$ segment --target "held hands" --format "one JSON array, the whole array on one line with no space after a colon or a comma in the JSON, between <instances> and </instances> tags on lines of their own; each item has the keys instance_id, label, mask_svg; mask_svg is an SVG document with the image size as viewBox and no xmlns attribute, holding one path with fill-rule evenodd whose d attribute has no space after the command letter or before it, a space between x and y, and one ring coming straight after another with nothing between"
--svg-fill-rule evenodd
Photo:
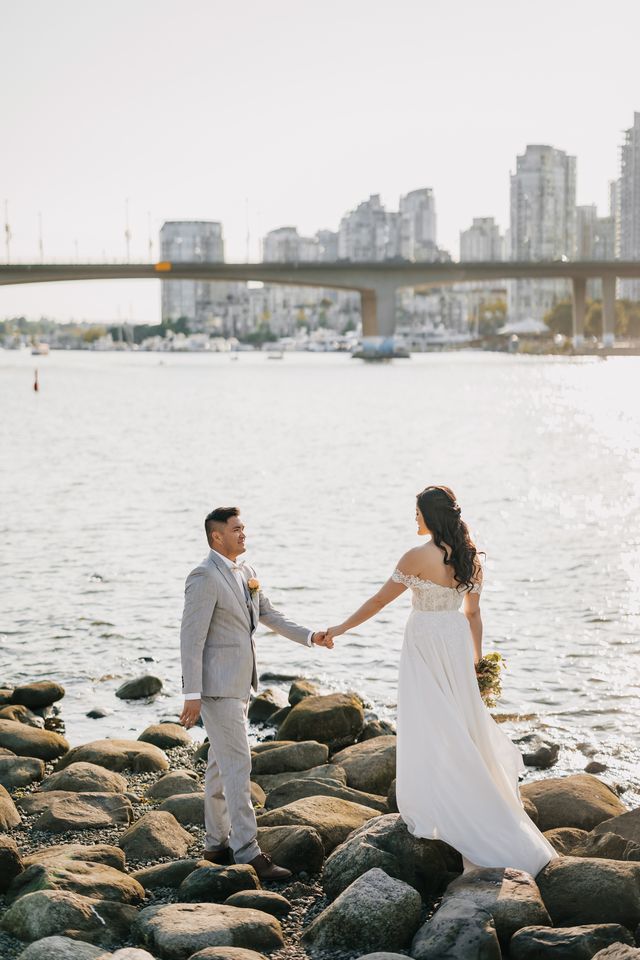
<instances>
[{"instance_id":1,"label":"held hands","mask_svg":"<svg viewBox=\"0 0 640 960\"><path fill-rule=\"evenodd\" d=\"M328 638L326 631L318 631L313 634L312 639L312 643L315 645L323 646L331 649L334 646L332 638Z\"/></svg>"},{"instance_id":2,"label":"held hands","mask_svg":"<svg viewBox=\"0 0 640 960\"><path fill-rule=\"evenodd\" d=\"M187 729L191 728L196 724L200 714L201 708L201 699L188 699L190 700L185 700L183 709L178 721Z\"/></svg>"}]
</instances>

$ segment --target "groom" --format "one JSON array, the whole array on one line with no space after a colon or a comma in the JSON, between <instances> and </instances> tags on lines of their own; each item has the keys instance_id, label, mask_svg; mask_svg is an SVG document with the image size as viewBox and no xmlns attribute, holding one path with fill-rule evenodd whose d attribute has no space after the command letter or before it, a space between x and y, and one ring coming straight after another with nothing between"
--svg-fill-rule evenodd
<instances>
[{"instance_id":1,"label":"groom","mask_svg":"<svg viewBox=\"0 0 640 960\"><path fill-rule=\"evenodd\" d=\"M205 519L205 529L210 553L187 577L181 631L182 684L185 701L180 720L186 728L193 726L201 713L210 743L205 781L205 859L216 864L249 863L263 879L286 879L291 872L274 864L269 856L262 853L257 841L257 825L250 792L251 755L247 734L247 716L250 688L257 690L258 681L253 634L259 622L288 638L304 645L334 646L323 632L313 632L294 623L275 610L262 592L253 568L236 560L245 550L245 530L238 507L223 507L212 510Z\"/></svg>"}]
</instances>

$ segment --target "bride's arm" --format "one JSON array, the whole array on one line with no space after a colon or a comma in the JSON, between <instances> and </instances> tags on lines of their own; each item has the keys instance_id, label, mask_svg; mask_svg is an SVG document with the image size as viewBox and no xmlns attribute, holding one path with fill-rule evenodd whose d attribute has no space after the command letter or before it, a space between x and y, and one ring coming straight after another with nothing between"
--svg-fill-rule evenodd
<instances>
[{"instance_id":1,"label":"bride's arm","mask_svg":"<svg viewBox=\"0 0 640 960\"><path fill-rule=\"evenodd\" d=\"M405 584L397 582L390 578L385 583L378 592L371 597L349 617L340 624L327 630L327 638L332 638L342 634L373 617L388 604L399 596L406 588Z\"/></svg>"},{"instance_id":2,"label":"bride's arm","mask_svg":"<svg viewBox=\"0 0 640 960\"><path fill-rule=\"evenodd\" d=\"M482 586L482 574L471 592L466 593L463 603L463 611L469 623L471 633L474 647L474 662L477 664L482 657L482 650L483 628L480 607L480 593Z\"/></svg>"}]
</instances>

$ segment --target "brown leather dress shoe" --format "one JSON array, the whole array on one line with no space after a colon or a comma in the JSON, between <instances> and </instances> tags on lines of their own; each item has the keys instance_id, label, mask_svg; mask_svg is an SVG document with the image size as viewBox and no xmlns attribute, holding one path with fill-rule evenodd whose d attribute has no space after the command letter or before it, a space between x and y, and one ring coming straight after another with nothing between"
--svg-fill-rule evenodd
<instances>
[{"instance_id":1,"label":"brown leather dress shoe","mask_svg":"<svg viewBox=\"0 0 640 960\"><path fill-rule=\"evenodd\" d=\"M202 859L215 864L224 866L233 864L234 860L232 855L231 848L227 846L219 850L205 850Z\"/></svg>"},{"instance_id":2,"label":"brown leather dress shoe","mask_svg":"<svg viewBox=\"0 0 640 960\"><path fill-rule=\"evenodd\" d=\"M249 862L249 865L253 867L259 878L263 879L278 880L284 880L290 878L293 874L287 869L279 866L273 863L272 858L267 854L262 853Z\"/></svg>"}]
</instances>

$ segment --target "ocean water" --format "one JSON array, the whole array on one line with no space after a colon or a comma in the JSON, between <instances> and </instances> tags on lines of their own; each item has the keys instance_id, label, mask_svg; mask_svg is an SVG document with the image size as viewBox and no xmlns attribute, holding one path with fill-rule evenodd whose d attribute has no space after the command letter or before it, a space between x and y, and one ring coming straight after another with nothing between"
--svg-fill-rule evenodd
<instances>
[{"instance_id":1,"label":"ocean water","mask_svg":"<svg viewBox=\"0 0 640 960\"><path fill-rule=\"evenodd\" d=\"M499 650L508 661L499 708L513 737L536 731L562 745L556 772L580 771L593 756L610 765L605 777L625 788L630 801L640 795L640 408L637 397L640 361L527 357L471 353L421 355L384 365L367 365L343 355L289 354L276 363L259 354L224 355L56 352L45 358L0 351L1 546L0 682L52 677L64 683L63 715L72 744L104 736L135 736L156 718L176 716L181 706L178 637L185 575L207 552L202 519L214 505L240 505L248 536L248 554L271 601L300 623L316 629L340 621L386 580L403 552L417 543L414 524L415 494L430 482L452 486L479 547L488 553L482 602L486 651ZM312 676L326 690L357 689L385 719L395 716L397 664L410 600L407 592L375 619L336 641L335 650L308 650L262 629L257 641L260 672ZM164 693L150 703L121 703L113 694L123 679L149 669L163 678ZM114 711L102 720L89 720L85 714L95 704ZM40 392L32 391L34 365L39 366Z\"/></svg>"}]
</instances>

